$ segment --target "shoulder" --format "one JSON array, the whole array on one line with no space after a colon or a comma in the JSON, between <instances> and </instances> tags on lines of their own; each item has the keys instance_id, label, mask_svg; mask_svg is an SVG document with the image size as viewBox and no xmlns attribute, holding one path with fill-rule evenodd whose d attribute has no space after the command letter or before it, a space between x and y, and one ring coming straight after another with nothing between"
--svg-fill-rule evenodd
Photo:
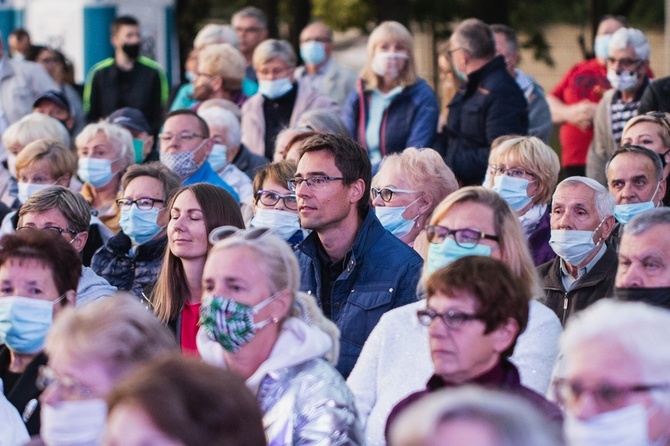
<instances>
[{"instance_id":1,"label":"shoulder","mask_svg":"<svg viewBox=\"0 0 670 446\"><path fill-rule=\"evenodd\" d=\"M110 57L101 61L96 64L90 69L90 73L94 74L100 71L105 70L111 68L114 64L114 58Z\"/></svg>"},{"instance_id":2,"label":"shoulder","mask_svg":"<svg viewBox=\"0 0 670 446\"><path fill-rule=\"evenodd\" d=\"M137 60L137 63L141 66L152 69L152 70L156 71L160 74L164 73L163 67L157 62L144 56L140 56Z\"/></svg>"}]
</instances>

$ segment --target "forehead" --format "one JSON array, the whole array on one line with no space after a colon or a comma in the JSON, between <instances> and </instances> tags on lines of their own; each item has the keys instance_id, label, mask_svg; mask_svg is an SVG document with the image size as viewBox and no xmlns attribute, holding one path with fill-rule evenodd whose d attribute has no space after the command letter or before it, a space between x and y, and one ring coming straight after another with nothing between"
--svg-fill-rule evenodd
<instances>
[{"instance_id":1,"label":"forehead","mask_svg":"<svg viewBox=\"0 0 670 446\"><path fill-rule=\"evenodd\" d=\"M55 108L60 110L67 111L66 109L61 107L56 103L48 99L43 99L37 103L36 106L38 108L50 109L54 109Z\"/></svg>"},{"instance_id":2,"label":"forehead","mask_svg":"<svg viewBox=\"0 0 670 446\"><path fill-rule=\"evenodd\" d=\"M251 27L258 28L262 28L261 22L256 17L250 16L245 16L235 15L232 20L233 27L244 27L248 28Z\"/></svg>"},{"instance_id":3,"label":"forehead","mask_svg":"<svg viewBox=\"0 0 670 446\"><path fill-rule=\"evenodd\" d=\"M643 134L653 136L660 136L661 129L660 125L654 122L646 121L638 121L627 129L624 136L641 135Z\"/></svg>"},{"instance_id":4,"label":"forehead","mask_svg":"<svg viewBox=\"0 0 670 446\"><path fill-rule=\"evenodd\" d=\"M33 224L37 226L41 226L50 223L54 224L60 227L67 227L69 223L68 221L61 211L55 208L54 208L41 212L30 212L23 215L21 220L23 225L29 224Z\"/></svg>"},{"instance_id":5,"label":"forehead","mask_svg":"<svg viewBox=\"0 0 670 446\"><path fill-rule=\"evenodd\" d=\"M568 379L582 379L597 383L628 383L635 382L641 377L635 360L626 353L619 343L601 336L577 344L567 357L565 373Z\"/></svg>"},{"instance_id":6,"label":"forehead","mask_svg":"<svg viewBox=\"0 0 670 446\"><path fill-rule=\"evenodd\" d=\"M173 208L178 208L183 210L190 209L202 210L202 209L196 198L195 194L189 190L183 190L176 198L173 204Z\"/></svg>"},{"instance_id":7,"label":"forehead","mask_svg":"<svg viewBox=\"0 0 670 446\"><path fill-rule=\"evenodd\" d=\"M375 176L373 180L373 184L381 187L392 186L403 189L408 188L408 183L406 179L398 169L397 165L387 165L378 172Z\"/></svg>"},{"instance_id":8,"label":"forehead","mask_svg":"<svg viewBox=\"0 0 670 446\"><path fill-rule=\"evenodd\" d=\"M268 178L263 181L261 188L263 190L268 190L277 192L281 194L287 194L292 192L287 188L287 184L281 184L273 179Z\"/></svg>"},{"instance_id":9,"label":"forehead","mask_svg":"<svg viewBox=\"0 0 670 446\"><path fill-rule=\"evenodd\" d=\"M205 269L205 275L209 278L213 278L227 276L244 276L249 275L255 271L260 269L261 260L257 254L248 247L240 246L213 250L208 257ZM240 264L244 264L244 268L240 268Z\"/></svg>"},{"instance_id":10,"label":"forehead","mask_svg":"<svg viewBox=\"0 0 670 446\"><path fill-rule=\"evenodd\" d=\"M331 175L337 175L341 174L335 163L335 156L327 150L317 150L319 151L307 152L301 157L298 164L297 173L304 175L307 174L321 172Z\"/></svg>"},{"instance_id":11,"label":"forehead","mask_svg":"<svg viewBox=\"0 0 670 446\"><path fill-rule=\"evenodd\" d=\"M122 35L135 34L140 32L140 30L139 26L135 25L124 24L119 26L117 30L116 35Z\"/></svg>"},{"instance_id":12,"label":"forehead","mask_svg":"<svg viewBox=\"0 0 670 446\"><path fill-rule=\"evenodd\" d=\"M494 218L494 214L492 209L484 204L471 201L466 201L452 205L446 213L441 218L438 222L439 225L445 226L451 229L460 229L467 228L476 229L491 234L495 234Z\"/></svg>"},{"instance_id":13,"label":"forehead","mask_svg":"<svg viewBox=\"0 0 670 446\"><path fill-rule=\"evenodd\" d=\"M648 229L642 233L634 235L629 233L624 232L620 242L619 253L631 257L639 257L656 256L670 260L670 224L658 224Z\"/></svg>"},{"instance_id":14,"label":"forehead","mask_svg":"<svg viewBox=\"0 0 670 446\"><path fill-rule=\"evenodd\" d=\"M618 29L622 27L622 24L614 19L610 18L602 21L598 27L597 35L612 34Z\"/></svg>"},{"instance_id":15,"label":"forehead","mask_svg":"<svg viewBox=\"0 0 670 446\"><path fill-rule=\"evenodd\" d=\"M463 311L473 311L477 308L479 300L469 292L464 290L454 290L448 295L438 291L431 295L427 296L427 302L428 306L435 310L442 311L457 309Z\"/></svg>"},{"instance_id":16,"label":"forehead","mask_svg":"<svg viewBox=\"0 0 670 446\"><path fill-rule=\"evenodd\" d=\"M179 115L173 116L167 119L164 124L164 131L167 132L169 131L177 133L185 130L190 131L198 132L200 128L200 123L198 119L194 116L183 114Z\"/></svg>"},{"instance_id":17,"label":"forehead","mask_svg":"<svg viewBox=\"0 0 670 446\"><path fill-rule=\"evenodd\" d=\"M31 280L43 283L49 285L55 286L51 268L46 262L40 259L30 258L17 258L9 257L5 263L0 266L0 274L3 280L17 281L24 280Z\"/></svg>"},{"instance_id":18,"label":"forehead","mask_svg":"<svg viewBox=\"0 0 670 446\"><path fill-rule=\"evenodd\" d=\"M329 35L328 29L324 25L320 24L311 24L306 27L301 33L301 37L305 38L306 37L328 37Z\"/></svg>"},{"instance_id":19,"label":"forehead","mask_svg":"<svg viewBox=\"0 0 670 446\"><path fill-rule=\"evenodd\" d=\"M626 58L633 59L637 59L637 56L633 47L628 46L622 49L615 49L611 48L609 51L610 56L620 59Z\"/></svg>"},{"instance_id":20,"label":"forehead","mask_svg":"<svg viewBox=\"0 0 670 446\"><path fill-rule=\"evenodd\" d=\"M144 175L137 177L130 181L124 191L124 195L133 194L137 193L144 197L152 197L157 194L162 196L164 187L162 182L156 178Z\"/></svg>"},{"instance_id":21,"label":"forehead","mask_svg":"<svg viewBox=\"0 0 670 446\"><path fill-rule=\"evenodd\" d=\"M580 183L576 184L566 184L559 187L554 196L554 204L571 205L582 204L586 206L590 209L595 209L595 191L586 185Z\"/></svg>"},{"instance_id":22,"label":"forehead","mask_svg":"<svg viewBox=\"0 0 670 446\"><path fill-rule=\"evenodd\" d=\"M619 175L644 175L650 178L653 178L654 169L654 165L652 160L646 156L638 153L622 153L611 160L608 170L608 180Z\"/></svg>"}]
</instances>

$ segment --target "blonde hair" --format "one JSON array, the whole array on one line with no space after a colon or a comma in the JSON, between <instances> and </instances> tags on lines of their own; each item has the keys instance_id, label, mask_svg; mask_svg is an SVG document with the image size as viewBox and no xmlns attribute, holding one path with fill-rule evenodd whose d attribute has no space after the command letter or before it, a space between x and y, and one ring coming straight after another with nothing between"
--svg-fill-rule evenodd
<instances>
[{"instance_id":1,"label":"blonde hair","mask_svg":"<svg viewBox=\"0 0 670 446\"><path fill-rule=\"evenodd\" d=\"M8 150L12 147L18 145L22 148L28 144L39 139L47 139L59 142L69 149L71 142L70 137L64 125L57 120L44 114L38 113L30 113L8 127L2 135L2 140L4 147Z\"/></svg>"},{"instance_id":2,"label":"blonde hair","mask_svg":"<svg viewBox=\"0 0 670 446\"><path fill-rule=\"evenodd\" d=\"M199 66L205 66L208 75L217 76L221 77L222 81L222 88L227 91L237 91L241 89L242 83L245 76L245 70L246 64L245 59L241 52L231 45L227 43L218 43L208 45L198 52Z\"/></svg>"},{"instance_id":3,"label":"blonde hair","mask_svg":"<svg viewBox=\"0 0 670 446\"><path fill-rule=\"evenodd\" d=\"M268 62L273 59L278 58L284 62L289 68L295 68L297 60L295 52L289 43L283 40L271 39L267 39L259 44L254 51L252 59L254 69L258 70L260 66Z\"/></svg>"},{"instance_id":4,"label":"blonde hair","mask_svg":"<svg viewBox=\"0 0 670 446\"><path fill-rule=\"evenodd\" d=\"M133 145L133 138L131 133L126 129L120 126L104 121L90 124L83 128L76 138L75 143L78 149L85 145L89 140L99 133L103 133L107 138L109 142L117 152L119 157L125 158L127 162L127 166L134 164L135 155Z\"/></svg>"},{"instance_id":5,"label":"blonde hair","mask_svg":"<svg viewBox=\"0 0 670 446\"><path fill-rule=\"evenodd\" d=\"M663 145L666 149L670 149L670 113L663 113L663 117L652 114L639 115L634 117L627 121L622 133L622 139L629 129L641 122L647 122L655 124L658 128L658 133L662 141Z\"/></svg>"},{"instance_id":6,"label":"blonde hair","mask_svg":"<svg viewBox=\"0 0 670 446\"><path fill-rule=\"evenodd\" d=\"M447 196L436 208L430 220L429 225L436 225L455 205L469 202L478 203L488 207L493 211L493 223L499 239L500 252L502 261L506 263L521 282L520 286L524 286L531 290L532 296L539 297L544 295L529 249L526 238L519 222L517 214L496 192L481 186L469 186L460 189ZM424 265L424 280L426 275L427 261Z\"/></svg>"},{"instance_id":7,"label":"blonde hair","mask_svg":"<svg viewBox=\"0 0 670 446\"><path fill-rule=\"evenodd\" d=\"M239 40L235 31L231 26L218 24L209 23L204 26L197 34L193 42L193 46L195 50L199 51L203 49L208 45L225 43L231 45L236 48L239 46Z\"/></svg>"},{"instance_id":8,"label":"blonde hair","mask_svg":"<svg viewBox=\"0 0 670 446\"><path fill-rule=\"evenodd\" d=\"M77 159L74 153L60 142L46 139L39 139L28 144L24 148L18 155L16 161L16 166L17 178L20 171L37 161L43 160L47 161L52 178L56 181L62 177L69 174L70 178L75 175L77 168Z\"/></svg>"},{"instance_id":9,"label":"blonde hair","mask_svg":"<svg viewBox=\"0 0 670 446\"><path fill-rule=\"evenodd\" d=\"M515 166L527 170L535 176L538 189L533 199L536 203L545 204L549 203L558 179L560 168L560 162L556 153L546 144L538 138L533 136L515 136L498 142L496 146L491 150L489 158L489 165L498 164L507 160L515 160Z\"/></svg>"},{"instance_id":10,"label":"blonde hair","mask_svg":"<svg viewBox=\"0 0 670 446\"><path fill-rule=\"evenodd\" d=\"M409 58L407 60L404 68L400 74L398 79L400 84L404 87L414 84L417 79L413 49L413 42L412 35L405 26L398 22L392 21L385 21L376 27L369 36L367 44L367 56L366 63L361 73L361 77L366 83L366 89L376 89L379 85L379 76L372 70L372 63L377 46L383 42L388 41L396 41L406 46Z\"/></svg>"}]
</instances>

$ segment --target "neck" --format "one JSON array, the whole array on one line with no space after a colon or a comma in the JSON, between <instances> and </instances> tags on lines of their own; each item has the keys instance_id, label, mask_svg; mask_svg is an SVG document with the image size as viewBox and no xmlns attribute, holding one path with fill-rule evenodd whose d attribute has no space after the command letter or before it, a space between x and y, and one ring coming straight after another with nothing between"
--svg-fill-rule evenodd
<instances>
[{"instance_id":1,"label":"neck","mask_svg":"<svg viewBox=\"0 0 670 446\"><path fill-rule=\"evenodd\" d=\"M313 74L317 72L320 69L328 62L329 58L326 58L325 60L320 63L316 65L306 63L305 66L306 72L309 74Z\"/></svg>"},{"instance_id":2,"label":"neck","mask_svg":"<svg viewBox=\"0 0 670 446\"><path fill-rule=\"evenodd\" d=\"M480 69L492 60L492 59L487 60L479 59L471 59L468 64L465 71L468 76L474 72Z\"/></svg>"},{"instance_id":3,"label":"neck","mask_svg":"<svg viewBox=\"0 0 670 446\"><path fill-rule=\"evenodd\" d=\"M120 181L119 176L115 176L109 183L105 185L95 189L95 195L93 201L92 208L100 208L104 206L111 205L116 199L119 192L119 185Z\"/></svg>"},{"instance_id":4,"label":"neck","mask_svg":"<svg viewBox=\"0 0 670 446\"><path fill-rule=\"evenodd\" d=\"M241 347L239 351L235 353L230 353L224 350L224 358L226 363L230 370L236 373L245 380L249 379L269 357L279 337L279 324L268 324L256 334L249 343Z\"/></svg>"},{"instance_id":5,"label":"neck","mask_svg":"<svg viewBox=\"0 0 670 446\"><path fill-rule=\"evenodd\" d=\"M319 238L324 249L332 262L342 260L353 245L362 225L362 221L359 217L355 209L355 219L350 222L343 221L341 226L324 230L317 231Z\"/></svg>"},{"instance_id":6,"label":"neck","mask_svg":"<svg viewBox=\"0 0 670 446\"><path fill-rule=\"evenodd\" d=\"M590 262L597 254L601 250L601 246L600 242L596 244L596 248L587 256L585 260L578 265L574 266L568 263L569 262L564 262L567 270L570 275L574 278L578 278L578 271Z\"/></svg>"},{"instance_id":7,"label":"neck","mask_svg":"<svg viewBox=\"0 0 670 446\"><path fill-rule=\"evenodd\" d=\"M36 354L28 354L18 353L10 349L10 358L9 371L13 373L23 373L32 360L38 355Z\"/></svg>"},{"instance_id":8,"label":"neck","mask_svg":"<svg viewBox=\"0 0 670 446\"><path fill-rule=\"evenodd\" d=\"M232 148L228 148L226 155L227 160L228 162L232 162L240 151L240 146L239 146Z\"/></svg>"},{"instance_id":9,"label":"neck","mask_svg":"<svg viewBox=\"0 0 670 446\"><path fill-rule=\"evenodd\" d=\"M116 65L120 68L125 71L130 71L133 67L135 60L131 59L119 48L115 53L115 59Z\"/></svg>"},{"instance_id":10,"label":"neck","mask_svg":"<svg viewBox=\"0 0 670 446\"><path fill-rule=\"evenodd\" d=\"M206 257L191 259L182 259L182 264L186 278L188 289L189 287L189 293L188 300L190 304L196 304L201 301L202 291L202 287L201 283Z\"/></svg>"},{"instance_id":11,"label":"neck","mask_svg":"<svg viewBox=\"0 0 670 446\"><path fill-rule=\"evenodd\" d=\"M637 92L637 89L636 89L629 92L627 92L621 91L621 97L623 102L628 103L634 100Z\"/></svg>"},{"instance_id":12,"label":"neck","mask_svg":"<svg viewBox=\"0 0 670 446\"><path fill-rule=\"evenodd\" d=\"M381 82L377 85L380 92L386 93L396 87L400 85L399 77L392 78L394 77L382 76L384 77L380 77Z\"/></svg>"}]
</instances>

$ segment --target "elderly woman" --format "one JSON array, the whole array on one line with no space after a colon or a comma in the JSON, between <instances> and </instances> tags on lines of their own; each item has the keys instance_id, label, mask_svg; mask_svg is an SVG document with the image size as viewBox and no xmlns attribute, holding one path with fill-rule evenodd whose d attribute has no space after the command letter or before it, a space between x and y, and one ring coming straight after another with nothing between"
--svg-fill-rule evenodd
<instances>
[{"instance_id":1,"label":"elderly woman","mask_svg":"<svg viewBox=\"0 0 670 446\"><path fill-rule=\"evenodd\" d=\"M338 332L334 325L323 316L311 296L299 295L300 270L293 250L280 238L263 227L240 232L231 226L216 229L209 237L215 243L208 257L203 276L204 301L201 313L201 328L198 334L198 349L205 362L226 367L241 376L258 399L269 444L278 445L315 443L322 444L363 444L353 398L341 376L331 364L337 361ZM329 357L330 365L323 357Z\"/></svg>"},{"instance_id":2,"label":"elderly woman","mask_svg":"<svg viewBox=\"0 0 670 446\"><path fill-rule=\"evenodd\" d=\"M48 445L88 445L99 444L105 429L107 410L105 398L112 389L115 383L148 360L176 350L176 345L169 331L135 299L122 293L63 313L47 335L45 350L49 357L47 366L41 368L37 382L44 390L40 398L42 406L42 426L40 432L43 441Z\"/></svg>"},{"instance_id":3,"label":"elderly woman","mask_svg":"<svg viewBox=\"0 0 670 446\"><path fill-rule=\"evenodd\" d=\"M119 220L119 210L116 206L116 201L121 188L121 179L127 168L134 163L135 156L132 136L128 130L107 122L88 124L76 138L76 145L79 158L78 165L78 175L84 182L82 193L103 222L115 234L120 231Z\"/></svg>"},{"instance_id":4,"label":"elderly woman","mask_svg":"<svg viewBox=\"0 0 670 446\"><path fill-rule=\"evenodd\" d=\"M422 235L416 247L420 254L426 246L424 227L432 212L443 199L459 188L455 177L440 155L432 149L407 148L405 151L391 155L383 160L377 174L372 178L371 196L376 215L384 227L410 246L414 246L417 236Z\"/></svg>"},{"instance_id":5,"label":"elderly woman","mask_svg":"<svg viewBox=\"0 0 670 446\"><path fill-rule=\"evenodd\" d=\"M549 244L551 232L550 223L550 207L548 206L558 179L560 164L558 157L554 151L538 138L527 136L504 136L493 142L489 160L489 166L484 186L496 191L516 212L528 240L535 265L538 266L554 258L555 254Z\"/></svg>"},{"instance_id":6,"label":"elderly woman","mask_svg":"<svg viewBox=\"0 0 670 446\"><path fill-rule=\"evenodd\" d=\"M626 124L623 130L621 142L622 146L629 145L636 145L645 147L659 154L663 168L663 174L666 180L666 192L663 202L666 207L670 205L670 161L670 114L659 112L649 112L644 115L640 115L630 119Z\"/></svg>"},{"instance_id":7,"label":"elderly woman","mask_svg":"<svg viewBox=\"0 0 670 446\"><path fill-rule=\"evenodd\" d=\"M244 57L238 49L227 43L217 43L209 45L198 51L198 71L193 82L193 98L200 101L216 97L229 100L241 107L247 98L242 92L242 84L244 79L246 62Z\"/></svg>"},{"instance_id":8,"label":"elderly woman","mask_svg":"<svg viewBox=\"0 0 670 446\"><path fill-rule=\"evenodd\" d=\"M338 115L340 109L334 100L324 95L301 78L294 78L294 71L296 64L296 56L290 44L285 41L271 39L263 41L253 52L253 66L259 81L258 93L251 97L242 107L242 141L251 151L268 159L273 159L276 138L281 129L294 126L305 112L316 109L326 109Z\"/></svg>"},{"instance_id":9,"label":"elderly woman","mask_svg":"<svg viewBox=\"0 0 670 446\"><path fill-rule=\"evenodd\" d=\"M367 444L384 444L384 430L388 415L395 404L410 394L424 388L434 369L430 355L427 328L417 322L416 311L426 308L426 300L422 300L387 312L372 331L348 380L348 384L355 396L360 417L365 426ZM531 296L543 296L539 280L516 214L498 194L482 187L465 187L451 194L436 208L429 222L427 237L430 244L424 265L425 277L462 256L489 256L503 260L515 274L517 287L531 290ZM511 360L519 369L522 383L541 393L547 390L553 365L558 352L557 341L562 328L554 312L532 298L529 305L529 319L527 328L519 338ZM398 362L398 352L404 352L403 361Z\"/></svg>"},{"instance_id":10,"label":"elderly woman","mask_svg":"<svg viewBox=\"0 0 670 446\"><path fill-rule=\"evenodd\" d=\"M202 286L202 274L210 247L207 236L214 228L225 225L230 225L240 228L245 228L239 205L231 195L219 187L203 183L180 188L170 200L167 206L168 223L167 228L167 245L154 290L151 297L154 312L159 319L170 327L183 351L193 353L197 351L195 341L198 325L201 300L204 290Z\"/></svg>"},{"instance_id":11,"label":"elderly woman","mask_svg":"<svg viewBox=\"0 0 670 446\"><path fill-rule=\"evenodd\" d=\"M81 263L77 253L64 238L53 232L27 229L3 237L0 241L0 283L2 287L0 293L0 344L4 344L0 349L0 378L4 383L4 394L20 413L31 435L38 434L40 427L40 406L37 399L42 391L35 384L39 367L46 364L47 358L43 352L45 336L64 308L75 304L77 286L81 275Z\"/></svg>"},{"instance_id":12,"label":"elderly woman","mask_svg":"<svg viewBox=\"0 0 670 446\"><path fill-rule=\"evenodd\" d=\"M193 358L171 356L151 361L120 382L108 397L109 413L104 446L141 446L148 445L177 446L225 445L230 446L266 446L260 411L253 395L244 385L243 380L230 371L211 366Z\"/></svg>"},{"instance_id":13,"label":"elderly woman","mask_svg":"<svg viewBox=\"0 0 670 446\"><path fill-rule=\"evenodd\" d=\"M409 147L429 147L432 143L436 131L439 112L436 96L428 84L416 76L412 36L401 23L388 21L382 23L373 30L367 42L367 61L357 85L356 90L352 92L343 108L343 119L353 137L368 150L373 167L379 164L383 157L394 152L400 152Z\"/></svg>"},{"instance_id":14,"label":"elderly woman","mask_svg":"<svg viewBox=\"0 0 670 446\"><path fill-rule=\"evenodd\" d=\"M161 267L167 243L167 233L166 228L169 218L167 204L181 184L179 176L161 163L154 163L131 166L123 176L121 197L116 200L120 213L120 221L121 231L109 240L92 258L92 268L99 276L103 277L120 290L129 292L139 298L145 298L151 294Z\"/></svg>"}]
</instances>

